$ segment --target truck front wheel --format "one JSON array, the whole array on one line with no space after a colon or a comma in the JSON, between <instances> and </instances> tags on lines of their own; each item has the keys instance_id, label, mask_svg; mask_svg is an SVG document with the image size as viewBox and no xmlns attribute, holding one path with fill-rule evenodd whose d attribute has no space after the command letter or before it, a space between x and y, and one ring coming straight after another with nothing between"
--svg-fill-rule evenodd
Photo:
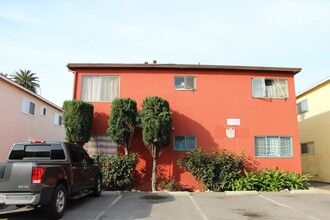
<instances>
[{"instance_id":1,"label":"truck front wheel","mask_svg":"<svg viewBox=\"0 0 330 220\"><path fill-rule=\"evenodd\" d=\"M52 198L49 204L48 203L45 207L46 214L49 218L53 219L57 219L61 218L64 214L66 208L67 200L67 196L66 189L63 184L59 184L55 187Z\"/></svg>"}]
</instances>

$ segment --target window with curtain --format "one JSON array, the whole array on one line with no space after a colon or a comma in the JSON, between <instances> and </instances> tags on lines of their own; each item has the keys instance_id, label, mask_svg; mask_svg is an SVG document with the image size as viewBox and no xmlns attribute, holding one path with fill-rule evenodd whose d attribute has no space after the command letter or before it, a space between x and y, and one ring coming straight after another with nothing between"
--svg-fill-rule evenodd
<instances>
[{"instance_id":1,"label":"window with curtain","mask_svg":"<svg viewBox=\"0 0 330 220\"><path fill-rule=\"evenodd\" d=\"M177 90L196 90L196 77L194 76L175 76L174 81L174 89Z\"/></svg>"},{"instance_id":2,"label":"window with curtain","mask_svg":"<svg viewBox=\"0 0 330 220\"><path fill-rule=\"evenodd\" d=\"M273 79L257 78L253 78L252 81L252 96L255 98L288 98L288 80L279 78Z\"/></svg>"},{"instance_id":3,"label":"window with curtain","mask_svg":"<svg viewBox=\"0 0 330 220\"><path fill-rule=\"evenodd\" d=\"M258 157L291 157L293 156L292 149L292 142L291 137L279 136L258 136L260 137L255 137L255 156Z\"/></svg>"},{"instance_id":4,"label":"window with curtain","mask_svg":"<svg viewBox=\"0 0 330 220\"><path fill-rule=\"evenodd\" d=\"M112 102L115 98L119 97L119 76L83 76L82 80L81 99L81 100L85 101L94 102Z\"/></svg>"}]
</instances>

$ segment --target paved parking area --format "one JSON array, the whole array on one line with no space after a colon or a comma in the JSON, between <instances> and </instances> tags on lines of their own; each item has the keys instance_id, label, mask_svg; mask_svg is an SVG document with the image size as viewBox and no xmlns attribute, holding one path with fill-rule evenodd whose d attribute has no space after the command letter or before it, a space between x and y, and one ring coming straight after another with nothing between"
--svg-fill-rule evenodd
<instances>
[{"instance_id":1,"label":"paved parking area","mask_svg":"<svg viewBox=\"0 0 330 220\"><path fill-rule=\"evenodd\" d=\"M329 191L321 190L315 190L290 192L268 193L258 193L254 192L246 194L238 193L214 193L210 192L200 193L162 193L154 194L150 193L124 192L116 194L104 192L102 196L98 198L90 197L83 198L78 200L70 201L65 214L62 220L94 220L117 219L192 219L200 220L223 219L297 219L301 220L308 219L330 219L330 195ZM0 209L0 219L15 220L28 219L40 220L45 218L41 210L32 210L28 211L24 208L16 209L12 213L2 214L11 207L4 209Z\"/></svg>"}]
</instances>

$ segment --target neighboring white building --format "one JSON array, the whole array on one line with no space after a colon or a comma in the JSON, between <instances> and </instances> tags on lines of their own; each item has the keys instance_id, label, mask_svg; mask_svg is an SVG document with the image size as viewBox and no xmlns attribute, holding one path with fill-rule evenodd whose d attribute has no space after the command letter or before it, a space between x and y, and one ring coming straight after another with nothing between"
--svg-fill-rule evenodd
<instances>
[{"instance_id":1,"label":"neighboring white building","mask_svg":"<svg viewBox=\"0 0 330 220\"><path fill-rule=\"evenodd\" d=\"M62 122L62 109L58 106L38 95L28 90L7 78L0 75L0 101L1 105L0 124L0 161L5 161L11 148L15 142L23 141L44 140L52 141L51 140L61 141L65 140L65 133L64 126Z\"/></svg>"}]
</instances>

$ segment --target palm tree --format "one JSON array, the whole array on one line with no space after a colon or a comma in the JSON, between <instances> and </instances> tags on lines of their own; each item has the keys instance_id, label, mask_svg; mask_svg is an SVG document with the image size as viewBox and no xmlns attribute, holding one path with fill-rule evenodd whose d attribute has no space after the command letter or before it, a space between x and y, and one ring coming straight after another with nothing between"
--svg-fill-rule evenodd
<instances>
[{"instance_id":1,"label":"palm tree","mask_svg":"<svg viewBox=\"0 0 330 220\"><path fill-rule=\"evenodd\" d=\"M32 71L30 70L24 70L19 69L19 71L15 71L13 75L12 73L11 76L12 80L29 90L35 93L37 93L37 88L41 87L40 86L39 83L39 79L36 75L36 73L32 73Z\"/></svg>"},{"instance_id":2,"label":"palm tree","mask_svg":"<svg viewBox=\"0 0 330 220\"><path fill-rule=\"evenodd\" d=\"M6 73L0 72L0 76L1 75L5 77L8 78L8 74Z\"/></svg>"}]
</instances>

